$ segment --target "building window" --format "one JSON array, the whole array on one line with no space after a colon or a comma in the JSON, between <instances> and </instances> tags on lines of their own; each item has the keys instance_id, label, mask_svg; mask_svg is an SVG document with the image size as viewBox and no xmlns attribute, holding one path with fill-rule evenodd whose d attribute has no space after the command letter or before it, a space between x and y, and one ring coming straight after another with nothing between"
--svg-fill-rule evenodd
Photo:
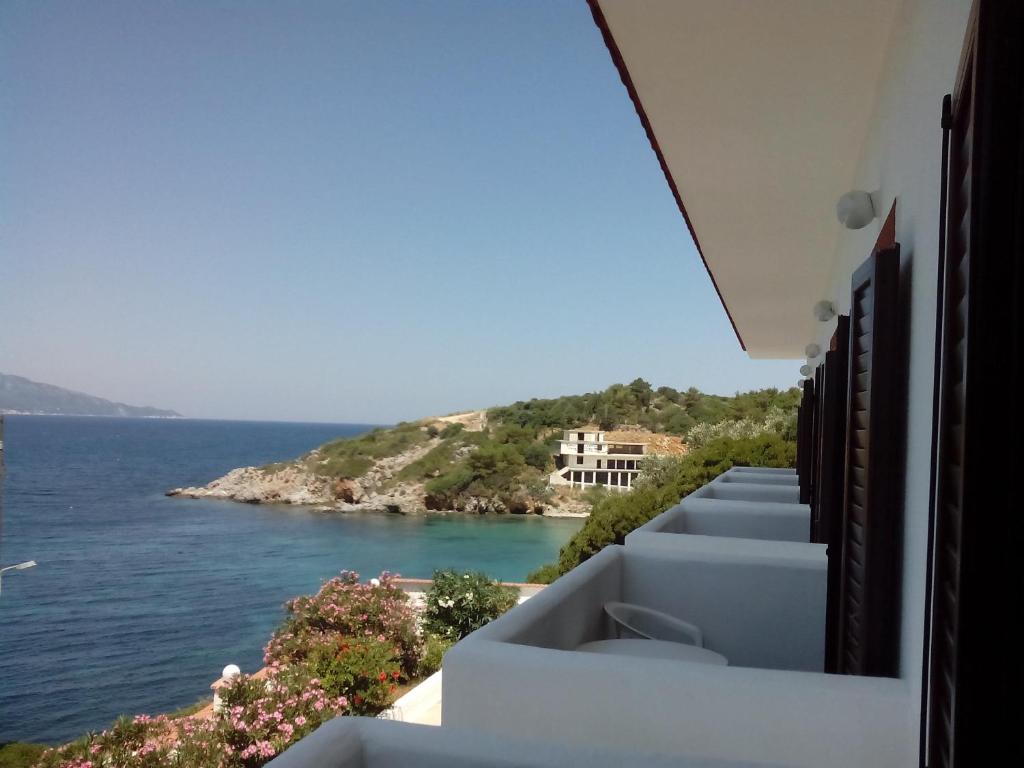
<instances>
[{"instance_id":1,"label":"building window","mask_svg":"<svg viewBox=\"0 0 1024 768\"><path fill-rule=\"evenodd\" d=\"M597 468L600 469L602 468L602 460L598 459L600 460L597 460Z\"/></svg>"},{"instance_id":2,"label":"building window","mask_svg":"<svg viewBox=\"0 0 1024 768\"><path fill-rule=\"evenodd\" d=\"M577 465L579 465L583 464L583 457L581 456L577 456L576 461Z\"/></svg>"}]
</instances>

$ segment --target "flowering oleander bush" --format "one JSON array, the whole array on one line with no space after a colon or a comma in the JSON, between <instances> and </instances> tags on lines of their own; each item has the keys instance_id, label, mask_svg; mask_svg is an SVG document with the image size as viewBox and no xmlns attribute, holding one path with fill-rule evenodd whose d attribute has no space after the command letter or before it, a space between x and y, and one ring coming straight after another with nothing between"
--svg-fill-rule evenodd
<instances>
[{"instance_id":1,"label":"flowering oleander bush","mask_svg":"<svg viewBox=\"0 0 1024 768\"><path fill-rule=\"evenodd\" d=\"M432 585L427 595L423 622L425 630L454 643L511 608L517 603L517 592L492 580L485 574L478 572L459 573L451 570L439 570L434 572Z\"/></svg>"},{"instance_id":2,"label":"flowering oleander bush","mask_svg":"<svg viewBox=\"0 0 1024 768\"><path fill-rule=\"evenodd\" d=\"M405 593L395 585L393 575L385 573L368 584L360 584L358 573L343 571L340 576L326 582L316 595L299 597L286 603L288 616L283 624L273 635L265 651L266 663L292 663L302 661L311 649L339 637L377 637L397 648L403 674L410 677L415 673L420 652L420 639L417 632L416 616Z\"/></svg>"},{"instance_id":3,"label":"flowering oleander bush","mask_svg":"<svg viewBox=\"0 0 1024 768\"><path fill-rule=\"evenodd\" d=\"M316 673L324 689L333 695L345 698L348 702L353 715L375 715L389 707L398 684L402 678L400 649L378 637L340 637L333 641L324 642L311 651L308 662L309 669Z\"/></svg>"},{"instance_id":4,"label":"flowering oleander bush","mask_svg":"<svg viewBox=\"0 0 1024 768\"><path fill-rule=\"evenodd\" d=\"M154 717L141 715L134 718L120 717L109 730L97 734L92 733L68 745L46 751L37 764L37 768L100 768L104 766L116 766L120 768L169 768L174 764L171 752L176 739L173 723L167 716Z\"/></svg>"},{"instance_id":5,"label":"flowering oleander bush","mask_svg":"<svg viewBox=\"0 0 1024 768\"><path fill-rule=\"evenodd\" d=\"M243 768L257 768L329 719L347 712L349 703L344 696L329 696L318 678L312 676L304 664L273 670L266 678L240 676L221 689L220 696L223 705L217 723L229 759L227 765Z\"/></svg>"},{"instance_id":6,"label":"flowering oleander bush","mask_svg":"<svg viewBox=\"0 0 1024 768\"><path fill-rule=\"evenodd\" d=\"M428 677L441 669L444 655L451 646L453 641L428 632L423 642L423 650L418 669L418 676L422 678Z\"/></svg>"}]
</instances>

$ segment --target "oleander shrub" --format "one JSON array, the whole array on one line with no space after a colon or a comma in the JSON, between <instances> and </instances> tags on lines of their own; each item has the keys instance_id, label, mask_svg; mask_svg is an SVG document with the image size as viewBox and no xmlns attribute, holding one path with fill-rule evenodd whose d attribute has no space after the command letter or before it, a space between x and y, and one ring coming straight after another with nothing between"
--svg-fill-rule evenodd
<instances>
[{"instance_id":1,"label":"oleander shrub","mask_svg":"<svg viewBox=\"0 0 1024 768\"><path fill-rule=\"evenodd\" d=\"M315 595L298 597L286 603L287 618L273 634L265 650L266 663L291 663L303 661L311 649L340 637L350 638L379 637L397 649L403 674L411 678L419 661L420 647L416 616L406 594L395 584L393 575L386 573L368 583L360 583L358 573L344 570L339 576L327 581Z\"/></svg>"},{"instance_id":2,"label":"oleander shrub","mask_svg":"<svg viewBox=\"0 0 1024 768\"><path fill-rule=\"evenodd\" d=\"M230 764L244 768L257 768L285 750L290 744L307 735L329 719L349 712L349 701L343 696L331 696L305 664L273 669L266 678L240 675L219 691L223 707L213 726L230 757Z\"/></svg>"},{"instance_id":3,"label":"oleander shrub","mask_svg":"<svg viewBox=\"0 0 1024 768\"><path fill-rule=\"evenodd\" d=\"M175 727L172 720L165 716L153 717L140 715L134 718L120 717L108 730L98 733L91 733L69 744L46 751L41 756L37 764L37 768L97 768L108 765L120 768L169 768L174 764L171 752L177 740Z\"/></svg>"},{"instance_id":4,"label":"oleander shrub","mask_svg":"<svg viewBox=\"0 0 1024 768\"><path fill-rule=\"evenodd\" d=\"M444 655L454 642L450 640L431 633L427 633L424 642L423 649L418 670L418 676L422 678L428 677L441 669Z\"/></svg>"},{"instance_id":5,"label":"oleander shrub","mask_svg":"<svg viewBox=\"0 0 1024 768\"><path fill-rule=\"evenodd\" d=\"M432 585L427 594L423 625L427 631L454 643L516 605L517 592L489 578L486 574L479 572L458 572L451 570L439 570L434 572Z\"/></svg>"},{"instance_id":6,"label":"oleander shrub","mask_svg":"<svg viewBox=\"0 0 1024 768\"><path fill-rule=\"evenodd\" d=\"M307 662L308 669L315 674L321 686L329 695L343 698L347 701L352 714L373 716L388 708L392 703L397 686L402 678L401 657L400 650L381 637L342 637L320 644L310 652Z\"/></svg>"}]
</instances>

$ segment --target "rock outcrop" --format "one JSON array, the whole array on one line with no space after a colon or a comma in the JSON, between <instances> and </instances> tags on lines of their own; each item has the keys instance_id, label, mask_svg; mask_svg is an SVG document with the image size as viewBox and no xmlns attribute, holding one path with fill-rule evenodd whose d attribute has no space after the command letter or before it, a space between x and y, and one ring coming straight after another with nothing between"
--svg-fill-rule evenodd
<instances>
[{"instance_id":1,"label":"rock outcrop","mask_svg":"<svg viewBox=\"0 0 1024 768\"><path fill-rule=\"evenodd\" d=\"M419 483L389 483L397 473L423 456L438 443L435 439L394 456L380 459L359 478L331 478L317 474L314 470L318 460L318 451L311 452L304 461L261 467L238 468L204 486L172 489L165 495L199 499L221 499L254 504L288 504L316 506L339 511L381 511L405 514L419 514L427 511L423 501L423 486Z\"/></svg>"}]
</instances>

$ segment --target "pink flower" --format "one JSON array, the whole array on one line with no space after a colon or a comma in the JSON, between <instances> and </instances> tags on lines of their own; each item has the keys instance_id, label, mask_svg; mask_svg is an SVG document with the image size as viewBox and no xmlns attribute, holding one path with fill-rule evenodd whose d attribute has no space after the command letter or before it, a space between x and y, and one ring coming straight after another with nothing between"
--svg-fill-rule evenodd
<instances>
[{"instance_id":1,"label":"pink flower","mask_svg":"<svg viewBox=\"0 0 1024 768\"><path fill-rule=\"evenodd\" d=\"M295 724L300 727L304 725L308 720L302 715L298 715L295 719Z\"/></svg>"}]
</instances>

